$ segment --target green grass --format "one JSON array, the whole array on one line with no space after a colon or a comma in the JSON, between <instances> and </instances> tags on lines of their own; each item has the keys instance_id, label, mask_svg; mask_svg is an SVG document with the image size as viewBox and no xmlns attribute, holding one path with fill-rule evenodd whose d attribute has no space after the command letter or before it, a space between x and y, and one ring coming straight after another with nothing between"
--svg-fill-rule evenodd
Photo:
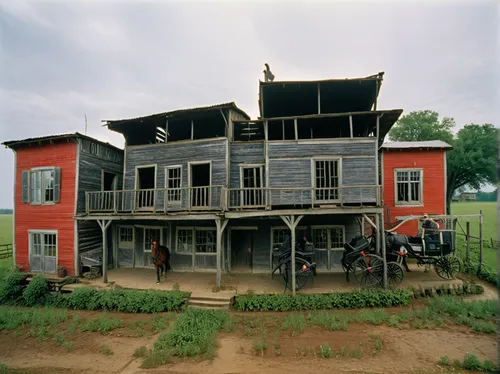
<instances>
[{"instance_id":1,"label":"green grass","mask_svg":"<svg viewBox=\"0 0 500 374\"><path fill-rule=\"evenodd\" d=\"M13 223L13 216L11 215L0 215L0 244L8 244L12 243Z\"/></svg>"}]
</instances>

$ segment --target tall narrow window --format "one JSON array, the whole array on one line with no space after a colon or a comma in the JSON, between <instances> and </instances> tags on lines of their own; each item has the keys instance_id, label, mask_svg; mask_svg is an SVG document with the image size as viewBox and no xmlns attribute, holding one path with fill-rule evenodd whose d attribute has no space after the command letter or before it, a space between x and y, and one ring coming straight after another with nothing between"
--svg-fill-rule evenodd
<instances>
[{"instance_id":1,"label":"tall narrow window","mask_svg":"<svg viewBox=\"0 0 500 374\"><path fill-rule=\"evenodd\" d=\"M396 204L422 204L422 170L408 169L406 170L396 170Z\"/></svg>"},{"instance_id":2,"label":"tall narrow window","mask_svg":"<svg viewBox=\"0 0 500 374\"><path fill-rule=\"evenodd\" d=\"M339 199L339 160L315 160L315 185L316 193L315 191L316 200L322 202L331 202Z\"/></svg>"},{"instance_id":3,"label":"tall narrow window","mask_svg":"<svg viewBox=\"0 0 500 374\"><path fill-rule=\"evenodd\" d=\"M154 240L155 241L159 242L161 239L161 229L157 228L144 228L144 252L151 252L152 248L152 244Z\"/></svg>"},{"instance_id":4,"label":"tall narrow window","mask_svg":"<svg viewBox=\"0 0 500 374\"><path fill-rule=\"evenodd\" d=\"M181 202L182 173L182 169L179 165L174 167L166 167L166 177L167 199L168 204L180 204Z\"/></svg>"},{"instance_id":5,"label":"tall narrow window","mask_svg":"<svg viewBox=\"0 0 500 374\"><path fill-rule=\"evenodd\" d=\"M32 204L38 204L50 202L54 202L54 189L55 169L50 169L48 170L35 170L31 171L31 191L30 200Z\"/></svg>"},{"instance_id":6,"label":"tall narrow window","mask_svg":"<svg viewBox=\"0 0 500 374\"><path fill-rule=\"evenodd\" d=\"M262 167L242 167L241 170L242 196L242 206L259 206L264 205L262 185Z\"/></svg>"}]
</instances>

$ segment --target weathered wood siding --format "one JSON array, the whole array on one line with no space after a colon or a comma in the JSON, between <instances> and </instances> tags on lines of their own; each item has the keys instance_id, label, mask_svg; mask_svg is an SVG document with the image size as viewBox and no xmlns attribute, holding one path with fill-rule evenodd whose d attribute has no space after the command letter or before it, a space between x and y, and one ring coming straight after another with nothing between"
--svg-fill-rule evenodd
<instances>
[{"instance_id":1,"label":"weathered wood siding","mask_svg":"<svg viewBox=\"0 0 500 374\"><path fill-rule=\"evenodd\" d=\"M286 188L303 187L305 190L295 192L273 191L271 197L273 205L307 205L312 203L312 192L306 189L313 187L314 182L312 177L311 162L312 158L331 157L339 157L341 161L341 186L376 185L375 143L371 141L356 142L352 141L327 143L323 142L309 142L304 143L286 142L272 142L268 143L269 167L269 187ZM342 190L342 203L348 203L369 202L376 202L376 188L354 188Z\"/></svg>"},{"instance_id":2,"label":"weathered wood siding","mask_svg":"<svg viewBox=\"0 0 500 374\"><path fill-rule=\"evenodd\" d=\"M79 162L78 201L77 212L81 213L85 211L85 192L98 191L102 191L102 171L113 173L117 175L117 190L121 190L123 182L123 166L124 160L123 151L108 147L102 144L85 139L79 139Z\"/></svg>"},{"instance_id":3,"label":"weathered wood siding","mask_svg":"<svg viewBox=\"0 0 500 374\"><path fill-rule=\"evenodd\" d=\"M212 161L212 172L211 181L213 186L219 185L222 186L227 186L226 159L226 151L228 151L228 139L221 139L212 139L204 141L186 142L176 142L161 144L156 144L127 147L126 153L125 190L133 190L135 186L136 167L148 165L156 165L156 188L165 188L165 168L168 166L182 165L182 187L188 187L188 162ZM212 189L212 207L219 207L221 198L220 189ZM163 205L164 197L162 193L157 193L155 205L158 210L163 210ZM183 207L187 207L188 203L188 194L183 193ZM131 200L127 203L131 204Z\"/></svg>"},{"instance_id":4,"label":"weathered wood siding","mask_svg":"<svg viewBox=\"0 0 500 374\"><path fill-rule=\"evenodd\" d=\"M238 142L230 145L230 181L229 188L241 188L240 183L240 165L245 164L262 164L264 169L265 160L264 153L264 142L247 142L249 143ZM265 182L265 175L262 176ZM263 170L264 175L266 170Z\"/></svg>"},{"instance_id":5,"label":"weathered wood siding","mask_svg":"<svg viewBox=\"0 0 500 374\"><path fill-rule=\"evenodd\" d=\"M87 221L78 221L78 238L79 254L99 248L102 248L102 231L97 221L93 220Z\"/></svg>"}]
</instances>

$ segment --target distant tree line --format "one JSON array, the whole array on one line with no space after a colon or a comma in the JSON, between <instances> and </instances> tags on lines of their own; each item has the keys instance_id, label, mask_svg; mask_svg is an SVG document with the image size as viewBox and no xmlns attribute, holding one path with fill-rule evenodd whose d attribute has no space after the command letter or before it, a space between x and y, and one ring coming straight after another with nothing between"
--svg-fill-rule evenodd
<instances>
[{"instance_id":1,"label":"distant tree line","mask_svg":"<svg viewBox=\"0 0 500 374\"><path fill-rule=\"evenodd\" d=\"M0 214L2 215L6 215L13 214L13 209L0 209Z\"/></svg>"},{"instance_id":2,"label":"distant tree line","mask_svg":"<svg viewBox=\"0 0 500 374\"><path fill-rule=\"evenodd\" d=\"M493 202L497 201L498 188L497 190L490 192L478 192L476 195L476 201L485 202Z\"/></svg>"}]
</instances>

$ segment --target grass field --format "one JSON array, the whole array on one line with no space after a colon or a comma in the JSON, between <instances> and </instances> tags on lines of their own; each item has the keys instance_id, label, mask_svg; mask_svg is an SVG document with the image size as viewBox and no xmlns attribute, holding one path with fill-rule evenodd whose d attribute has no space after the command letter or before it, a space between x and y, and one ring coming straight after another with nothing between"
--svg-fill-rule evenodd
<instances>
[{"instance_id":1,"label":"grass field","mask_svg":"<svg viewBox=\"0 0 500 374\"><path fill-rule=\"evenodd\" d=\"M7 244L12 243L12 237L13 215L0 215L0 244ZM11 258L9 259L0 259L0 277L3 277L4 272L13 265L13 259Z\"/></svg>"}]
</instances>

